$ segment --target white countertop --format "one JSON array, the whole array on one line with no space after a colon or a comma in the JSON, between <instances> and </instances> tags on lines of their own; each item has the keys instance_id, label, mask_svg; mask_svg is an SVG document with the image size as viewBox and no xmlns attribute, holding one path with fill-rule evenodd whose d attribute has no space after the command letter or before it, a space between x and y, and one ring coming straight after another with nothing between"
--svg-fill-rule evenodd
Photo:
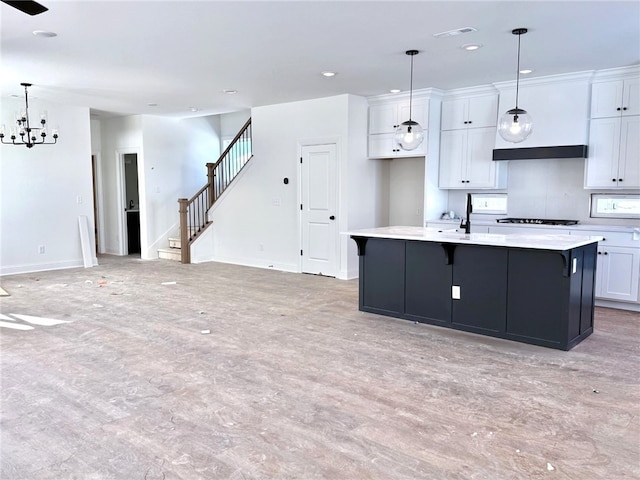
<instances>
[{"instance_id":1,"label":"white countertop","mask_svg":"<svg viewBox=\"0 0 640 480\"><path fill-rule=\"evenodd\" d=\"M551 231L556 230L571 230L606 231L620 232L632 234L640 229L640 223L636 226L632 223L629 225L616 225L594 224L581 223L573 225L553 225L531 224L509 223L499 223L495 220L488 220L476 219L472 216L471 221L472 225L483 226L517 227L532 228L538 228L547 229ZM429 225L434 224L450 226L449 228L457 228L462 219L435 219L426 221Z\"/></svg>"},{"instance_id":2,"label":"white countertop","mask_svg":"<svg viewBox=\"0 0 640 480\"><path fill-rule=\"evenodd\" d=\"M344 234L352 236L409 240L445 243L480 245L564 251L600 241L603 237L593 236L584 236L561 234L528 235L514 234L505 235L501 234L476 233L466 234L453 231L444 231L440 228L404 226L391 226L349 231Z\"/></svg>"}]
</instances>

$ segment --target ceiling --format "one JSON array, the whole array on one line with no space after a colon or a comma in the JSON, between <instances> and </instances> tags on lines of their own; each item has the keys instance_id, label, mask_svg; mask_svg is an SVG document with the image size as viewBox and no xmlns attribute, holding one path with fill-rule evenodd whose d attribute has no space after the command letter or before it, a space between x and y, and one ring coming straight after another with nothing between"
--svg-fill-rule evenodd
<instances>
[{"instance_id":1,"label":"ceiling","mask_svg":"<svg viewBox=\"0 0 640 480\"><path fill-rule=\"evenodd\" d=\"M532 77L640 64L640 1L291 1L156 1L40 0L50 11L33 17L0 3L0 98L24 94L20 82L31 82L30 97L89 107L95 115L151 114L184 117L223 113L252 107L349 93L364 96L383 94L394 88L409 90L410 58L403 53L409 48L421 51L414 59L414 88L434 87L448 89L514 80L516 71L517 37L511 34L512 28L527 27L530 32L522 36L521 68L533 68ZM478 31L436 39L433 34L462 27L474 27ZM471 53L459 47L470 42L484 45ZM36 30L56 32L52 38L34 36ZM319 73L330 69L338 74L327 79ZM235 95L224 94L225 89L238 90Z\"/></svg>"}]
</instances>

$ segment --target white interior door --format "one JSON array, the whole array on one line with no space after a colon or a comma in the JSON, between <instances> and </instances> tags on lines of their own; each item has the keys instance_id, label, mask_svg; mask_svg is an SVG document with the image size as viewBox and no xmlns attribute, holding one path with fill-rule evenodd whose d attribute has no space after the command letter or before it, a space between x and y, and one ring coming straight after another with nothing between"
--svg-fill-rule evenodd
<instances>
[{"instance_id":1,"label":"white interior door","mask_svg":"<svg viewBox=\"0 0 640 480\"><path fill-rule=\"evenodd\" d=\"M337 272L337 264L338 224L336 216L337 212L337 149L336 144L304 145L301 150L301 185L302 267L302 272L330 276L335 276Z\"/></svg>"}]
</instances>

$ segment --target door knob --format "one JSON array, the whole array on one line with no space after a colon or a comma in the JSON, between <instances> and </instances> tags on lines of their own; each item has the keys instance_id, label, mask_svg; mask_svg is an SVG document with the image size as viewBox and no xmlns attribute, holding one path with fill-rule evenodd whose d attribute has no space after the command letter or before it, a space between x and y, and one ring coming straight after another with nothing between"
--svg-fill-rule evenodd
<instances>
[{"instance_id":1,"label":"door knob","mask_svg":"<svg viewBox=\"0 0 640 480\"><path fill-rule=\"evenodd\" d=\"M328 218L331 220L335 220L335 216L333 215L332 215Z\"/></svg>"}]
</instances>

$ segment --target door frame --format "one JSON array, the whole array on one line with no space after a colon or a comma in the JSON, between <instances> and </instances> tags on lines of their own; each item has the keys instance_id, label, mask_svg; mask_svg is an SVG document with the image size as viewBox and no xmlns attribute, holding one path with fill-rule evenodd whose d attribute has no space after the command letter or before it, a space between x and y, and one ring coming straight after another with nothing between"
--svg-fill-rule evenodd
<instances>
[{"instance_id":1,"label":"door frame","mask_svg":"<svg viewBox=\"0 0 640 480\"><path fill-rule=\"evenodd\" d=\"M91 153L92 168L93 190L94 208L95 216L94 220L95 224L94 227L97 231L97 237L96 254L102 254L106 253L105 244L105 235L104 204L103 187L102 164L101 156L100 152Z\"/></svg>"},{"instance_id":2,"label":"door frame","mask_svg":"<svg viewBox=\"0 0 640 480\"><path fill-rule=\"evenodd\" d=\"M140 182L140 153L138 148L125 148L123 149L116 149L116 174L118 179L117 184L117 202L118 233L119 245L118 254L124 256L128 255L128 237L126 207L127 209L126 190L125 165L125 155L135 154L137 158L138 182ZM141 204L139 208L141 211Z\"/></svg>"},{"instance_id":3,"label":"door frame","mask_svg":"<svg viewBox=\"0 0 640 480\"><path fill-rule=\"evenodd\" d=\"M340 272L342 252L340 248L340 232L345 226L342 221L342 197L341 193L342 151L341 139L338 135L333 137L326 137L302 139L297 142L297 154L296 158L298 179L297 198L297 205L303 204L303 193L302 189L303 179L303 170L301 161L303 148L307 147L327 145L335 145L336 153L336 174L337 178L335 179L336 197L337 235L334 239L335 245L336 256L334 268L336 273L335 277L337 278ZM298 225L298 249L302 251L303 245L303 234L302 211L297 207L298 213L297 219ZM302 255L298 255L298 263L297 268L299 273L304 273L302 268L303 262Z\"/></svg>"}]
</instances>

